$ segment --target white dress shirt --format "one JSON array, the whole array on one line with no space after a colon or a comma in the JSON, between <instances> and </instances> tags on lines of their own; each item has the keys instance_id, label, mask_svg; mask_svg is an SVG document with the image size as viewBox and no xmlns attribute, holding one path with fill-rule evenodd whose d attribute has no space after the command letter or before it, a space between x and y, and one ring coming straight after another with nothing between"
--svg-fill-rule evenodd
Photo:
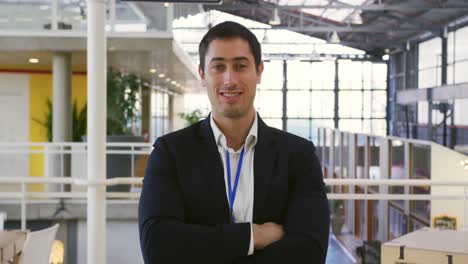
<instances>
[{"instance_id":1,"label":"white dress shirt","mask_svg":"<svg viewBox=\"0 0 468 264\"><path fill-rule=\"evenodd\" d=\"M255 113L254 121L244 143L243 147L245 147L243 160L234 204L233 213L234 221L237 223L247 222L251 223L251 236L248 255L252 255L254 252L254 243L252 226L253 216L254 179L254 151L257 140L258 124L257 113ZM233 189L239 159L242 148L236 151L233 149L228 147L227 144L226 138L215 122L212 115L210 115L210 124L213 131L214 137L216 143L223 162L224 173L226 193L228 202L229 202L229 188L227 182L226 149L230 156L231 181L231 185Z\"/></svg>"}]
</instances>

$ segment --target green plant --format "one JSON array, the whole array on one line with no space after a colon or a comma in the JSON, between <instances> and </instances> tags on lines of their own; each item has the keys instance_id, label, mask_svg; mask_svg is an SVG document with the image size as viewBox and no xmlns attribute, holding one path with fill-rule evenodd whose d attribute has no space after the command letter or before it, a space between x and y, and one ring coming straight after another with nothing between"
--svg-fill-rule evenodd
<instances>
[{"instance_id":1,"label":"green plant","mask_svg":"<svg viewBox=\"0 0 468 264\"><path fill-rule=\"evenodd\" d=\"M199 109L197 109L193 111L188 113L180 113L179 116L184 119L187 123L189 125L190 125L194 124L199 121L204 117Z\"/></svg>"},{"instance_id":2,"label":"green plant","mask_svg":"<svg viewBox=\"0 0 468 264\"><path fill-rule=\"evenodd\" d=\"M139 77L134 74L130 74L124 75L120 72L110 67L107 74L107 135L132 135L131 124L139 120L138 110L136 106L138 100L138 92L140 85ZM72 134L73 140L78 142L82 140L82 136L86 134L87 130L87 104L79 111L75 101L73 105L72 125L73 129ZM53 106L51 100L48 98L46 116L44 121L32 119L47 129L47 141L52 142L52 120Z\"/></svg>"},{"instance_id":3,"label":"green plant","mask_svg":"<svg viewBox=\"0 0 468 264\"><path fill-rule=\"evenodd\" d=\"M75 101L73 104L73 108L72 121L73 123L72 138L74 142L78 142L82 141L82 137L87 134L87 104L86 102L80 111L78 111L77 106Z\"/></svg>"},{"instance_id":4,"label":"green plant","mask_svg":"<svg viewBox=\"0 0 468 264\"><path fill-rule=\"evenodd\" d=\"M73 113L72 114L72 139L75 143L81 141L82 136L86 134L87 118L87 104L84 105L81 110L78 111L76 100L73 104L72 109ZM46 103L47 105L47 110L44 122L37 119L32 120L43 126L46 130L47 141L52 143L52 133L53 113L53 105L50 99L47 99Z\"/></svg>"},{"instance_id":5,"label":"green plant","mask_svg":"<svg viewBox=\"0 0 468 264\"><path fill-rule=\"evenodd\" d=\"M133 74L124 74L110 67L107 73L107 135L132 135L131 124L139 119L138 109L136 105L138 101L138 93L140 85L140 81L137 75Z\"/></svg>"}]
</instances>

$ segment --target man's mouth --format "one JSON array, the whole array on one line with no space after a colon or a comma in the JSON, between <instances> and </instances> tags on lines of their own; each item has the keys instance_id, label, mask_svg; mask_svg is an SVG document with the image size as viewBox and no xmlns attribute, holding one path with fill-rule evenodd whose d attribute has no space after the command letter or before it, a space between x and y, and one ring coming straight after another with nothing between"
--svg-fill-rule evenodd
<instances>
[{"instance_id":1,"label":"man's mouth","mask_svg":"<svg viewBox=\"0 0 468 264\"><path fill-rule=\"evenodd\" d=\"M231 98L233 97L240 96L241 94L241 92L220 92L221 95L227 97Z\"/></svg>"}]
</instances>

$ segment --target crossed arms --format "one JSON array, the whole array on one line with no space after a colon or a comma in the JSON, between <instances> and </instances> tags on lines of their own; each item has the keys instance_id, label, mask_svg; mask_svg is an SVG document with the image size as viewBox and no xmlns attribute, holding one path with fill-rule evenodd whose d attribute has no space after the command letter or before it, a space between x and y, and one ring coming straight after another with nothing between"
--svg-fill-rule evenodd
<instances>
[{"instance_id":1,"label":"crossed arms","mask_svg":"<svg viewBox=\"0 0 468 264\"><path fill-rule=\"evenodd\" d=\"M177 172L176 163L167 142L161 137L154 145L154 149L149 159L140 200L139 219L140 243L145 263L192 263L235 264L316 263L324 263L328 243L329 221L329 210L319 163L314 153L314 148L312 144L303 147L291 161L291 172L294 178L292 188L288 198L288 205L282 225L273 223L263 223L253 224L255 252L252 256L247 256L250 239L250 223L203 225L189 224L185 222L187 212L184 207L184 197L177 179Z\"/></svg>"}]
</instances>

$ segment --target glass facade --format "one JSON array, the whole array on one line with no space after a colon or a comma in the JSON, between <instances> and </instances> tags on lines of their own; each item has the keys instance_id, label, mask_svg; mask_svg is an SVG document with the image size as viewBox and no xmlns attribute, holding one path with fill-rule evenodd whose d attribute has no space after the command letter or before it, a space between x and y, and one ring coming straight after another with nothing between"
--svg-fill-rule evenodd
<instances>
[{"instance_id":1,"label":"glass facade","mask_svg":"<svg viewBox=\"0 0 468 264\"><path fill-rule=\"evenodd\" d=\"M254 106L268 125L282 129L283 118L286 119L286 125L287 131L313 141L317 144L318 136L317 132L318 127L334 127L335 108L339 109L337 118L339 129L347 131L385 135L386 131L386 78L387 64L345 60L316 62L295 60L271 60L266 61L261 82L258 86ZM186 112L192 111L198 107L209 112L209 102L206 95L201 95L196 98L197 103L187 100L185 106ZM336 63L338 63L339 75L338 105L335 105L335 75ZM284 67L286 67L286 106L283 105L284 88ZM283 116L283 107L286 107L286 115Z\"/></svg>"}]
</instances>

